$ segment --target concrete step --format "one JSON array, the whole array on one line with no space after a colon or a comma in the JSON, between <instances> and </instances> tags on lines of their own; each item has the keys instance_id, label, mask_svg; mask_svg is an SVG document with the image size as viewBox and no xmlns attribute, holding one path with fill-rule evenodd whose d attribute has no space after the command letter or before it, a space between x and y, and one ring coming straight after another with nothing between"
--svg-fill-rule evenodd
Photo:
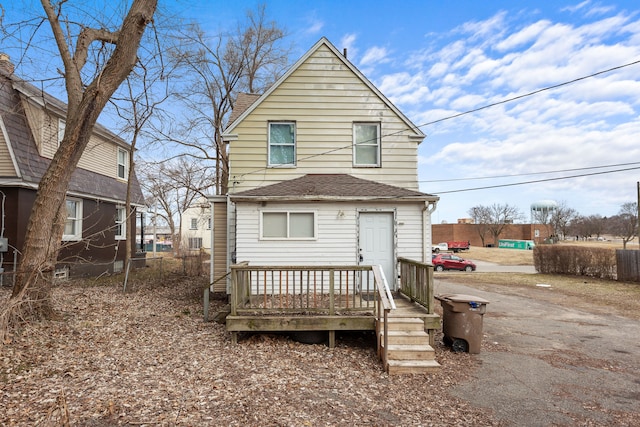
<instances>
[{"instance_id":1,"label":"concrete step","mask_svg":"<svg viewBox=\"0 0 640 427\"><path fill-rule=\"evenodd\" d=\"M398 374L432 373L439 372L441 365L437 361L433 360L407 361L408 360L389 360L387 364L389 375Z\"/></svg>"},{"instance_id":2,"label":"concrete step","mask_svg":"<svg viewBox=\"0 0 640 427\"><path fill-rule=\"evenodd\" d=\"M434 348L427 344L413 345L399 345L389 345L387 354L388 360L435 360L435 353Z\"/></svg>"}]
</instances>

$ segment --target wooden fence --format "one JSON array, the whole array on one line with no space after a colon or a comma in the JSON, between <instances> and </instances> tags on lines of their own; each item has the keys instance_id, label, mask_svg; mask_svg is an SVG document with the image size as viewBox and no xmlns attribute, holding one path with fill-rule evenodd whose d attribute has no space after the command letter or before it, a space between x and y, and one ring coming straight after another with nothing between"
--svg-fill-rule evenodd
<instances>
[{"instance_id":1,"label":"wooden fence","mask_svg":"<svg viewBox=\"0 0 640 427\"><path fill-rule=\"evenodd\" d=\"M617 281L631 281L640 282L640 251L636 250L616 250L617 276Z\"/></svg>"}]
</instances>

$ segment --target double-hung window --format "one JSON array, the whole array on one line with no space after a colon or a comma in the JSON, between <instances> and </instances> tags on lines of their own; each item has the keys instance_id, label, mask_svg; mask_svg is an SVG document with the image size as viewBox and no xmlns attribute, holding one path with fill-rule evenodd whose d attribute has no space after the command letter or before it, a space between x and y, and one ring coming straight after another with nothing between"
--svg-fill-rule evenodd
<instances>
[{"instance_id":1,"label":"double-hung window","mask_svg":"<svg viewBox=\"0 0 640 427\"><path fill-rule=\"evenodd\" d=\"M73 199L67 198L66 203L67 219L66 219L63 237L63 241L78 241L82 239L82 200L78 199Z\"/></svg>"},{"instance_id":2,"label":"double-hung window","mask_svg":"<svg viewBox=\"0 0 640 427\"><path fill-rule=\"evenodd\" d=\"M129 156L127 151L118 147L117 156L117 172L118 178L126 180L128 178L129 160Z\"/></svg>"},{"instance_id":3,"label":"double-hung window","mask_svg":"<svg viewBox=\"0 0 640 427\"><path fill-rule=\"evenodd\" d=\"M126 211L125 207L116 207L116 219L115 221L116 225L115 240L126 240Z\"/></svg>"},{"instance_id":4,"label":"double-hung window","mask_svg":"<svg viewBox=\"0 0 640 427\"><path fill-rule=\"evenodd\" d=\"M380 123L354 123L353 128L353 160L354 166L375 167L380 167Z\"/></svg>"},{"instance_id":5,"label":"double-hung window","mask_svg":"<svg viewBox=\"0 0 640 427\"><path fill-rule=\"evenodd\" d=\"M296 152L295 142L296 138L296 127L294 122L269 122L268 149L268 166L295 166Z\"/></svg>"},{"instance_id":6,"label":"double-hung window","mask_svg":"<svg viewBox=\"0 0 640 427\"><path fill-rule=\"evenodd\" d=\"M263 211L261 218L261 237L264 239L287 239L308 240L316 238L316 217L315 212L287 212Z\"/></svg>"},{"instance_id":7,"label":"double-hung window","mask_svg":"<svg viewBox=\"0 0 640 427\"><path fill-rule=\"evenodd\" d=\"M198 228L198 219L196 218L190 218L190 229L193 230L197 230Z\"/></svg>"}]
</instances>

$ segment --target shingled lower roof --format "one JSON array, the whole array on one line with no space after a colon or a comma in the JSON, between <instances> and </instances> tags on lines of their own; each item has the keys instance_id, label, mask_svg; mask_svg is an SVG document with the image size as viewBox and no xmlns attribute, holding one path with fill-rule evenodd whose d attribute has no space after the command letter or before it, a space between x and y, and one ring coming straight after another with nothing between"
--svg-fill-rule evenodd
<instances>
[{"instance_id":1,"label":"shingled lower roof","mask_svg":"<svg viewBox=\"0 0 640 427\"><path fill-rule=\"evenodd\" d=\"M292 200L369 199L410 199L436 201L439 197L428 194L354 177L347 174L308 174L298 178L229 195L232 201L245 200L271 200L275 199Z\"/></svg>"}]
</instances>

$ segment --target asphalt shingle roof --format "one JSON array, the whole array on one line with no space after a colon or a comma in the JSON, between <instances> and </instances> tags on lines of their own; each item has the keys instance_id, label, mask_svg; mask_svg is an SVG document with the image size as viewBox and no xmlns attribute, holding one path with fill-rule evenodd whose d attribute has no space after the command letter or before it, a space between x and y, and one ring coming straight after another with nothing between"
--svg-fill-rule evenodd
<instances>
[{"instance_id":1,"label":"asphalt shingle roof","mask_svg":"<svg viewBox=\"0 0 640 427\"><path fill-rule=\"evenodd\" d=\"M7 135L15 156L16 162L22 176L22 180L25 184L38 185L51 160L43 157L39 154L25 115L18 91L14 88L14 84L35 93L39 90L28 83L24 82L14 75L8 76L0 74L0 113L6 129ZM126 195L127 184L117 179L83 169L78 168L73 172L68 191L83 194L124 202ZM144 198L138 181L134 174L132 185L132 203L144 204ZM102 126L96 125L96 129L111 137L118 145L129 146L124 141ZM43 99L59 108L66 110L66 104L46 94L40 92Z\"/></svg>"},{"instance_id":2,"label":"asphalt shingle roof","mask_svg":"<svg viewBox=\"0 0 640 427\"><path fill-rule=\"evenodd\" d=\"M437 197L428 194L363 179L346 174L308 174L301 177L278 183L237 193L231 195L232 199L248 197L255 198L298 198L311 197L334 198L408 198L433 199Z\"/></svg>"}]
</instances>

